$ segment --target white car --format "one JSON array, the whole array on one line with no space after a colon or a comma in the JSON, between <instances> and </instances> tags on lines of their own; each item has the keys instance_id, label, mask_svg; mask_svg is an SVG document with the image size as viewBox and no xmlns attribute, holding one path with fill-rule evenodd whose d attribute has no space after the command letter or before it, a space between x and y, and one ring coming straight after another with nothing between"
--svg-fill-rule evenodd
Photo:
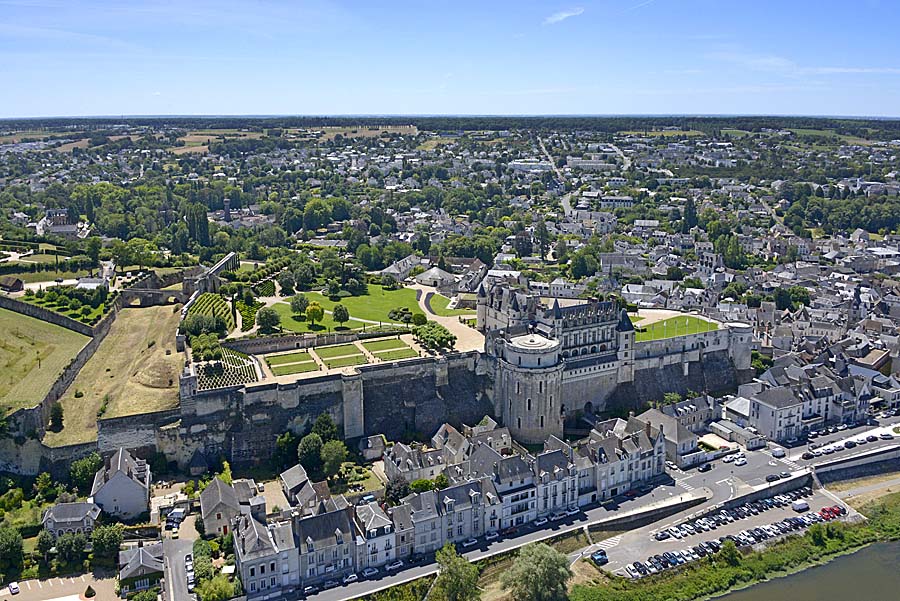
<instances>
[{"instance_id":1,"label":"white car","mask_svg":"<svg viewBox=\"0 0 900 601\"><path fill-rule=\"evenodd\" d=\"M565 515L568 516L574 516L579 514L581 510L577 507L570 507L565 511Z\"/></svg>"},{"instance_id":2,"label":"white car","mask_svg":"<svg viewBox=\"0 0 900 601\"><path fill-rule=\"evenodd\" d=\"M723 463L730 463L735 461L735 457L732 455L727 455L722 459Z\"/></svg>"},{"instance_id":3,"label":"white car","mask_svg":"<svg viewBox=\"0 0 900 601\"><path fill-rule=\"evenodd\" d=\"M626 566L626 570L631 578L639 578L640 575L638 571L631 563Z\"/></svg>"},{"instance_id":4,"label":"white car","mask_svg":"<svg viewBox=\"0 0 900 601\"><path fill-rule=\"evenodd\" d=\"M370 578L378 574L378 569L373 567L369 567L365 569L364 569L362 573L365 578Z\"/></svg>"},{"instance_id":5,"label":"white car","mask_svg":"<svg viewBox=\"0 0 900 601\"><path fill-rule=\"evenodd\" d=\"M555 513L551 513L550 518L553 521L557 521L561 520L566 516L564 515L565 514L553 512Z\"/></svg>"},{"instance_id":6,"label":"white car","mask_svg":"<svg viewBox=\"0 0 900 601\"><path fill-rule=\"evenodd\" d=\"M17 582L11 582L8 586L8 588L9 592L13 595L17 594L21 591Z\"/></svg>"},{"instance_id":7,"label":"white car","mask_svg":"<svg viewBox=\"0 0 900 601\"><path fill-rule=\"evenodd\" d=\"M678 470L677 466L674 462L667 460L665 463L667 467L671 470Z\"/></svg>"},{"instance_id":8,"label":"white car","mask_svg":"<svg viewBox=\"0 0 900 601\"><path fill-rule=\"evenodd\" d=\"M534 525L537 527L541 527L547 524L549 519L545 518L540 518L534 521Z\"/></svg>"},{"instance_id":9,"label":"white car","mask_svg":"<svg viewBox=\"0 0 900 601\"><path fill-rule=\"evenodd\" d=\"M397 560L397 561L390 563L384 568L388 571L392 571L402 569L405 563L401 560Z\"/></svg>"},{"instance_id":10,"label":"white car","mask_svg":"<svg viewBox=\"0 0 900 601\"><path fill-rule=\"evenodd\" d=\"M344 584L348 584L356 582L359 580L358 575L354 573L350 573L352 574L349 574L343 578L343 582Z\"/></svg>"},{"instance_id":11,"label":"white car","mask_svg":"<svg viewBox=\"0 0 900 601\"><path fill-rule=\"evenodd\" d=\"M747 460L743 457L738 457L734 462L735 466L743 466L747 464Z\"/></svg>"},{"instance_id":12,"label":"white car","mask_svg":"<svg viewBox=\"0 0 900 601\"><path fill-rule=\"evenodd\" d=\"M784 449L780 447L777 447L773 448L771 453L773 457L777 458L781 458L785 457L786 454Z\"/></svg>"},{"instance_id":13,"label":"white car","mask_svg":"<svg viewBox=\"0 0 900 601\"><path fill-rule=\"evenodd\" d=\"M491 531L485 534L485 539L488 540L494 540L498 538L499 537L499 533L495 531Z\"/></svg>"},{"instance_id":14,"label":"white car","mask_svg":"<svg viewBox=\"0 0 900 601\"><path fill-rule=\"evenodd\" d=\"M466 548L472 547L478 544L477 540L473 538L463 541L462 545L465 549Z\"/></svg>"}]
</instances>

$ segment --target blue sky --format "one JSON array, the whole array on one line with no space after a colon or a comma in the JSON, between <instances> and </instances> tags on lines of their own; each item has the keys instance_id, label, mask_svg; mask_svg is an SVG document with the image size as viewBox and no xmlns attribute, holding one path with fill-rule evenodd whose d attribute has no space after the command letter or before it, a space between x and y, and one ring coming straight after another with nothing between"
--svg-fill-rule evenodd
<instances>
[{"instance_id":1,"label":"blue sky","mask_svg":"<svg viewBox=\"0 0 900 601\"><path fill-rule=\"evenodd\" d=\"M592 2L418 1L298 1L0 0L0 117L71 115L195 114L787 114L900 116L900 6L891 0L609 0Z\"/></svg>"}]
</instances>

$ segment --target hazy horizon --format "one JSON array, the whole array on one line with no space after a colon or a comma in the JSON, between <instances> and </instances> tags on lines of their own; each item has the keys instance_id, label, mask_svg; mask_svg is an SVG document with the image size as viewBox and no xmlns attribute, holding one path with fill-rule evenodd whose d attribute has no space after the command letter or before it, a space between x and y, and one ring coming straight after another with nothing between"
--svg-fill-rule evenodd
<instances>
[{"instance_id":1,"label":"hazy horizon","mask_svg":"<svg viewBox=\"0 0 900 601\"><path fill-rule=\"evenodd\" d=\"M356 1L306 0L299 2L268 0L262 2L142 0L117 5L91 0L0 0L0 73L12 85L0 103L0 118L253 115L410 116L663 116L686 115L746 116L896 116L900 100L900 54L894 6L880 0L847 3L836 0L785 2L725 3L715 0L629 0L559 1L529 4L509 2L395 3L385 6ZM843 27L864 19L865 27Z\"/></svg>"}]
</instances>

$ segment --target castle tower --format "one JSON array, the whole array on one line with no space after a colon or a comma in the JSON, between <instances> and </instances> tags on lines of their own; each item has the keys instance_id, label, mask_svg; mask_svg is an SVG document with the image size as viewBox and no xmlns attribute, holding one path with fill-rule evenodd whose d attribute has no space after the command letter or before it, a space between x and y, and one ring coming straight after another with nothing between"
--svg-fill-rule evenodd
<instances>
[{"instance_id":1,"label":"castle tower","mask_svg":"<svg viewBox=\"0 0 900 601\"><path fill-rule=\"evenodd\" d=\"M617 383L633 382L634 378L635 330L626 310L624 308L620 310L619 320L616 326L617 346L617 355L619 362L619 368L617 372Z\"/></svg>"},{"instance_id":2,"label":"castle tower","mask_svg":"<svg viewBox=\"0 0 900 601\"><path fill-rule=\"evenodd\" d=\"M737 322L731 322L726 325L729 334L728 351L736 370L740 373L751 369L752 326L748 324Z\"/></svg>"},{"instance_id":3,"label":"castle tower","mask_svg":"<svg viewBox=\"0 0 900 601\"><path fill-rule=\"evenodd\" d=\"M564 408L561 392L562 373L564 366L559 357L560 342L535 333L529 333L507 339L498 339L498 366L496 375L494 400L496 414L501 417L515 439L526 444L541 444L551 435L561 437L563 432Z\"/></svg>"}]
</instances>

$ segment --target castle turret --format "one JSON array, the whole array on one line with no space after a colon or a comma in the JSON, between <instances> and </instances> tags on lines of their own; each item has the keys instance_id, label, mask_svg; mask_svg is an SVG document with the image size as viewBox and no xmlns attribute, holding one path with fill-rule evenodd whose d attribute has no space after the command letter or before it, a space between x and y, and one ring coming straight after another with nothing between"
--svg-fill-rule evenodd
<instances>
[{"instance_id":1,"label":"castle turret","mask_svg":"<svg viewBox=\"0 0 900 601\"><path fill-rule=\"evenodd\" d=\"M529 333L507 339L498 339L498 367L496 376L494 401L497 415L501 417L515 439L525 443L541 444L551 435L561 437L563 432L564 408L560 396L563 366L559 356L560 342L535 333Z\"/></svg>"}]
</instances>

